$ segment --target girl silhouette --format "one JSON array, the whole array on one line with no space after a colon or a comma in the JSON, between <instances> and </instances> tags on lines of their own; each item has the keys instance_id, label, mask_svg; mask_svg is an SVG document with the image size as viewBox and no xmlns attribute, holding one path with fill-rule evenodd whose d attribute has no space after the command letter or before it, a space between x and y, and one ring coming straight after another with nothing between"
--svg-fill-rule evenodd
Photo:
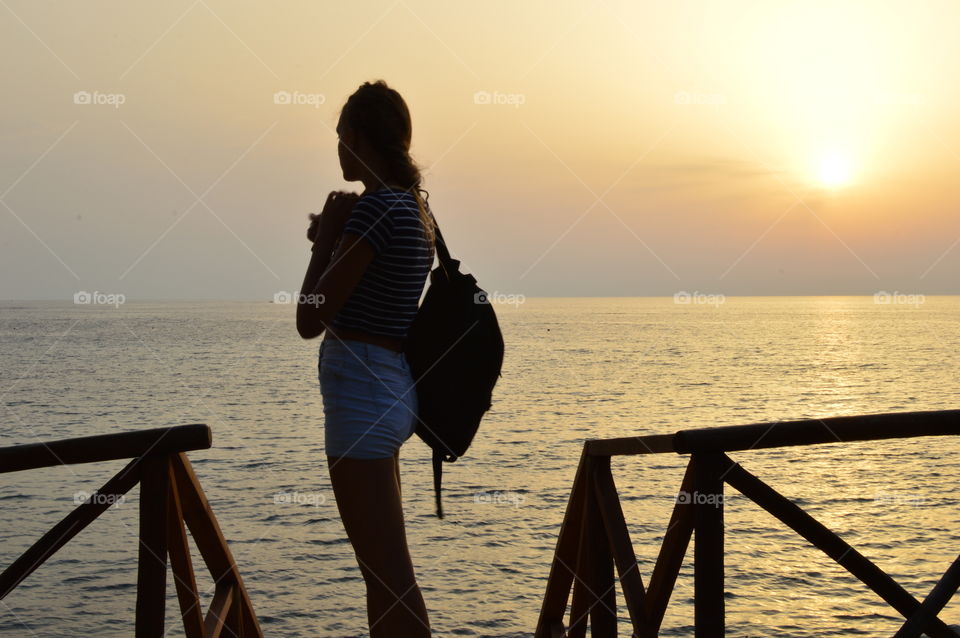
<instances>
[{"instance_id":1,"label":"girl silhouette","mask_svg":"<svg viewBox=\"0 0 960 638\"><path fill-rule=\"evenodd\" d=\"M400 446L413 434L418 408L413 380L402 347L434 258L433 223L421 186L421 172L409 155L412 129L409 111L400 94L382 81L364 83L344 103L337 127L339 159L344 180L362 182L363 193L330 192L321 214L312 216L307 234L314 248L297 303L297 330L305 340L325 334L320 350L319 374L325 420L325 449L336 503L366 585L370 638L430 636L429 620L406 543L398 458Z\"/></svg>"}]
</instances>

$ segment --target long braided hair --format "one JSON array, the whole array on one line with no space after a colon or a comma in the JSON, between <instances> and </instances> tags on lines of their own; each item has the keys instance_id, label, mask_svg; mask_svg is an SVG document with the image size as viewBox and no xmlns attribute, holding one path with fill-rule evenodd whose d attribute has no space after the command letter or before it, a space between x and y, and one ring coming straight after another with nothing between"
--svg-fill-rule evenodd
<instances>
[{"instance_id":1,"label":"long braided hair","mask_svg":"<svg viewBox=\"0 0 960 638\"><path fill-rule=\"evenodd\" d=\"M418 204L420 218L425 237L431 246L435 242L434 224L428 208L429 193L423 187L421 169L411 156L412 124L410 113L406 103L398 92L381 80L363 83L347 100L341 111L341 117L348 127L362 135L376 150L382 162L382 168L387 174L376 176L382 180L394 182L413 194Z\"/></svg>"}]
</instances>

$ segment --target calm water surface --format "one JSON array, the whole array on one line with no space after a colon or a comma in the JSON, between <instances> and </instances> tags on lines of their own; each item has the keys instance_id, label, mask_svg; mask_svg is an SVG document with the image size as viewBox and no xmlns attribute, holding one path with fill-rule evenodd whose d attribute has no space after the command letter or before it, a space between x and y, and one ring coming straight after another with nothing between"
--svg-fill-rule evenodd
<instances>
[{"instance_id":1,"label":"calm water surface","mask_svg":"<svg viewBox=\"0 0 960 638\"><path fill-rule=\"evenodd\" d=\"M875 305L873 298L728 298L722 305L676 305L673 299L536 299L498 309L509 349L494 405L469 456L447 468L444 485L448 519L433 518L428 448L414 439L402 451L404 494L412 553L437 636L530 636L535 624L554 546L583 439L670 432L684 428L875 412L957 408L960 385L960 298L928 296L921 305ZM317 343L301 342L294 329L292 307L265 303L129 303L118 308L4 301L0 306L0 400L4 408L0 446L176 424L207 422L214 431L214 448L190 456L240 566L267 636L366 636L362 581L336 513L324 461L322 412L316 377ZM943 438L734 453L733 458L805 508L923 599L957 553L960 542L960 442ZM728 636L889 636L900 626L897 614L851 576L743 497L731 493L726 514ZM131 636L136 584L138 489L133 491L0 602L0 636ZM76 493L94 491L125 464L121 461L0 475L0 564L8 564L72 508ZM614 472L644 579L647 583L686 460L676 455L615 458ZM692 636L692 563L688 555L664 623L663 636ZM172 586L168 608L170 635L180 635ZM941 614L951 624L960 624L960 606L955 601Z\"/></svg>"}]
</instances>

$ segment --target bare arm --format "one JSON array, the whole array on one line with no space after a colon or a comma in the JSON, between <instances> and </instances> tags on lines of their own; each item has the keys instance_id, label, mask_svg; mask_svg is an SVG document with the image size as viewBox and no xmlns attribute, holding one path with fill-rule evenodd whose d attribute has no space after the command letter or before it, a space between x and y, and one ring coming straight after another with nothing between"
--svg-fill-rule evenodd
<instances>
[{"instance_id":1,"label":"bare arm","mask_svg":"<svg viewBox=\"0 0 960 638\"><path fill-rule=\"evenodd\" d=\"M355 194L334 192L329 195L322 214L314 220L307 236L313 240L313 252L298 296L296 322L298 332L303 339L312 339L322 334L330 325L360 280L375 255L369 243L358 235L351 233L341 235L345 222L358 198Z\"/></svg>"},{"instance_id":2,"label":"bare arm","mask_svg":"<svg viewBox=\"0 0 960 638\"><path fill-rule=\"evenodd\" d=\"M314 252L308 267L297 308L297 328L301 338L310 339L319 336L328 327L346 302L374 257L373 249L367 241L360 236L352 233L348 233L343 235L335 252L331 255L329 250L319 249Z\"/></svg>"}]
</instances>

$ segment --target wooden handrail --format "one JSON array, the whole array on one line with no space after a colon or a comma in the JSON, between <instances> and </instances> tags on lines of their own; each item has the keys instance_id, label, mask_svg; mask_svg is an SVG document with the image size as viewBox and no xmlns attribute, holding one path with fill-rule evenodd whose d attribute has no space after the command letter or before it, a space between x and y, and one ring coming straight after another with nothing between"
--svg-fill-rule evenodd
<instances>
[{"instance_id":1,"label":"wooden handrail","mask_svg":"<svg viewBox=\"0 0 960 638\"><path fill-rule=\"evenodd\" d=\"M804 445L877 440L927 436L960 435L960 410L909 412L837 417L686 430L677 433L674 438L674 448L677 453L708 452L720 452Z\"/></svg>"},{"instance_id":2,"label":"wooden handrail","mask_svg":"<svg viewBox=\"0 0 960 638\"><path fill-rule=\"evenodd\" d=\"M667 434L663 435L649 435L609 439L590 439L585 442L585 452L591 456L605 456L651 454L675 452L674 442L675 434Z\"/></svg>"},{"instance_id":3,"label":"wooden handrail","mask_svg":"<svg viewBox=\"0 0 960 638\"><path fill-rule=\"evenodd\" d=\"M8 472L45 467L62 463L81 463L133 457L122 470L42 537L0 574L0 601L58 550L87 526L120 497L140 483L138 563L135 638L163 638L166 600L168 561L174 578L186 638L215 638L222 635L264 638L234 558L185 452L211 447L211 433L208 426L199 424L73 439L4 448L0 450L1 471ZM200 597L190 555L187 529L213 578L215 589L214 600L205 616L200 608Z\"/></svg>"},{"instance_id":4,"label":"wooden handrail","mask_svg":"<svg viewBox=\"0 0 960 638\"><path fill-rule=\"evenodd\" d=\"M135 458L149 454L169 454L211 448L212 436L209 426L202 424L192 424L120 433L100 435L21 445L0 448L0 473L28 470L61 465L86 463Z\"/></svg>"},{"instance_id":5,"label":"wooden handrail","mask_svg":"<svg viewBox=\"0 0 960 638\"><path fill-rule=\"evenodd\" d=\"M590 439L585 442L587 453L592 456L609 456L670 453L688 454L697 451L711 451L720 452L804 445L960 434L960 410L945 410L834 417L684 430L674 434L648 435L607 439Z\"/></svg>"},{"instance_id":6,"label":"wooden handrail","mask_svg":"<svg viewBox=\"0 0 960 638\"><path fill-rule=\"evenodd\" d=\"M890 576L805 511L726 456L726 451L925 436L960 435L960 410L839 417L685 430L672 434L585 441L557 544L534 638L583 638L588 626L593 637L616 637L615 566L636 638L658 637L661 623L689 543L694 540L695 635L699 638L721 638L724 634L724 485L730 485L837 562L907 619L894 638L918 638L922 632L934 638L955 638L959 636L937 616L960 586L960 558L952 564L923 604L912 596ZM665 452L691 455L648 587L644 589L610 469L610 456L660 454ZM563 624L572 587L569 623Z\"/></svg>"}]
</instances>

